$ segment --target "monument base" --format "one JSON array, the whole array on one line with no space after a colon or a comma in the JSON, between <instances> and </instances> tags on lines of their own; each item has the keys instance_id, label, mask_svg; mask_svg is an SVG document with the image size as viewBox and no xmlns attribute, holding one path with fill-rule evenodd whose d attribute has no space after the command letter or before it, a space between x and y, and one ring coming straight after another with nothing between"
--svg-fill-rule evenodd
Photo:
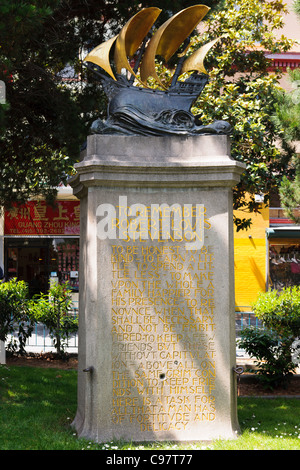
<instances>
[{"instance_id":1,"label":"monument base","mask_svg":"<svg viewBox=\"0 0 300 470\"><path fill-rule=\"evenodd\" d=\"M99 442L117 439L128 441L206 441L235 438L239 430L236 401L235 350L235 315L234 300L232 187L238 182L245 165L230 159L229 140L226 136L166 137L105 136L94 135L89 137L82 161L76 166L77 174L71 182L75 193L81 200L81 219L78 394L78 407L74 424L79 436Z\"/></svg>"}]
</instances>

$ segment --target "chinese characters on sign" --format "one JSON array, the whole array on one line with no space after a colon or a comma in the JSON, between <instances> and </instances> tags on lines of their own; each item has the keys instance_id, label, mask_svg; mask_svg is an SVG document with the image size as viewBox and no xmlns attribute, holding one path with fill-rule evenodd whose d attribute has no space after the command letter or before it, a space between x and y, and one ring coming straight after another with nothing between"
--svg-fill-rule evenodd
<instances>
[{"instance_id":1,"label":"chinese characters on sign","mask_svg":"<svg viewBox=\"0 0 300 470\"><path fill-rule=\"evenodd\" d=\"M45 201L30 201L23 205L13 205L12 208L5 212L5 218L4 231L5 235L80 235L80 201L57 201L54 206L47 205Z\"/></svg>"}]
</instances>

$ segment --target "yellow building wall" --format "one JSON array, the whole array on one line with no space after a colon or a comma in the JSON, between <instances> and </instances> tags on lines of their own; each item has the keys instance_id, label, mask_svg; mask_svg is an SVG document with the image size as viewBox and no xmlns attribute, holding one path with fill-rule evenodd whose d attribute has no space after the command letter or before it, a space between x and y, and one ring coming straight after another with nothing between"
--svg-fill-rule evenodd
<instances>
[{"instance_id":1,"label":"yellow building wall","mask_svg":"<svg viewBox=\"0 0 300 470\"><path fill-rule=\"evenodd\" d=\"M269 208L263 205L259 213L247 214L242 211L234 211L235 216L241 219L251 217L252 224L250 229L246 230L235 231L234 236L234 256L235 278L235 295L236 311L247 311L251 310L251 306L258 296L259 292L265 292L266 288L266 271L267 253L266 230L269 226Z\"/></svg>"}]
</instances>

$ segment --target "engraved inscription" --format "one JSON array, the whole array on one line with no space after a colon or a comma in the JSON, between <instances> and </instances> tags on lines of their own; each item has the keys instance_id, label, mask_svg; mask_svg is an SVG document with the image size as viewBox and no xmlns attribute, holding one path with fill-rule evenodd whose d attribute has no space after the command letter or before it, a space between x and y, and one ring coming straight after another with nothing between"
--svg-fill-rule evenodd
<instances>
[{"instance_id":1,"label":"engraved inscription","mask_svg":"<svg viewBox=\"0 0 300 470\"><path fill-rule=\"evenodd\" d=\"M192 423L203 422L211 422L216 419L215 392L216 369L214 280L214 251L212 246L204 244L200 250L186 250L183 244L169 242L159 245L134 242L120 243L112 244L111 259L112 276L111 283L112 355L113 381L111 417L113 423L134 423L142 433L146 431L159 431L186 430Z\"/></svg>"}]
</instances>

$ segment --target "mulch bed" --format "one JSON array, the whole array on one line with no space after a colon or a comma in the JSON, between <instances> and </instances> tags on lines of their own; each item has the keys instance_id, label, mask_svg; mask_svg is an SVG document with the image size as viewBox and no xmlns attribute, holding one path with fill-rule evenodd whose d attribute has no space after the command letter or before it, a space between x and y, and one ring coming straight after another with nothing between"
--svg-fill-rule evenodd
<instances>
[{"instance_id":1,"label":"mulch bed","mask_svg":"<svg viewBox=\"0 0 300 470\"><path fill-rule=\"evenodd\" d=\"M59 358L56 353L44 353L38 354L30 353L25 356L7 354L6 359L6 366L26 366L48 368L57 368L67 370L73 369L77 369L78 365L78 359L77 354L69 354L63 359Z\"/></svg>"},{"instance_id":2,"label":"mulch bed","mask_svg":"<svg viewBox=\"0 0 300 470\"><path fill-rule=\"evenodd\" d=\"M258 382L257 378L249 374L243 374L241 378L240 382L238 386L238 390L239 396L271 396L278 397L282 396L295 397L300 397L300 375L295 375L290 378L288 382L285 386L281 386L277 388L272 390L266 389Z\"/></svg>"},{"instance_id":3,"label":"mulch bed","mask_svg":"<svg viewBox=\"0 0 300 470\"><path fill-rule=\"evenodd\" d=\"M32 354L34 353L24 356L20 356L7 354L6 361L7 366L23 366L49 368L55 368L67 370L74 369L76 370L78 366L78 358L76 354L68 354L65 359L58 358L55 353L50 353ZM298 396L300 399L300 375L294 375L290 380L286 387L280 387L273 390L266 390L262 385L258 383L256 378L251 374L242 374L238 388L238 392L239 396L272 396L276 397L285 396L294 397Z\"/></svg>"}]
</instances>

